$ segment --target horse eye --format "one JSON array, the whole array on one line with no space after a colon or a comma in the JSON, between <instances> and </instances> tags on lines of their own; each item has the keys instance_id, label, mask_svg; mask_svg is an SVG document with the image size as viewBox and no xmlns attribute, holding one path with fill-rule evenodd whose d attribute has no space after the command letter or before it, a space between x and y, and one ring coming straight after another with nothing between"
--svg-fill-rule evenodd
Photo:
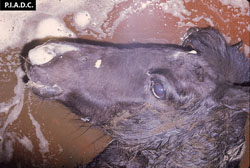
<instances>
[{"instance_id":1,"label":"horse eye","mask_svg":"<svg viewBox=\"0 0 250 168\"><path fill-rule=\"evenodd\" d=\"M163 85L159 82L156 82L152 81L151 86L151 90L154 96L158 99L165 99L166 95L166 92Z\"/></svg>"}]
</instances>

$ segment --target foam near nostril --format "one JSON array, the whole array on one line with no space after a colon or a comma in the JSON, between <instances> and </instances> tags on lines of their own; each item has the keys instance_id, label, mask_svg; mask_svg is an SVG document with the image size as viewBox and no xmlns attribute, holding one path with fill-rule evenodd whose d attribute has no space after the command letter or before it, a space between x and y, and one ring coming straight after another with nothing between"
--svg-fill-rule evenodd
<instances>
[{"instance_id":1,"label":"foam near nostril","mask_svg":"<svg viewBox=\"0 0 250 168\"><path fill-rule=\"evenodd\" d=\"M51 43L47 44L38 46L31 50L29 52L28 56L30 61L32 65L41 65L47 63L52 60L52 59L58 55L64 54L65 52L74 51L78 50L78 48L70 45L64 44Z\"/></svg>"}]
</instances>

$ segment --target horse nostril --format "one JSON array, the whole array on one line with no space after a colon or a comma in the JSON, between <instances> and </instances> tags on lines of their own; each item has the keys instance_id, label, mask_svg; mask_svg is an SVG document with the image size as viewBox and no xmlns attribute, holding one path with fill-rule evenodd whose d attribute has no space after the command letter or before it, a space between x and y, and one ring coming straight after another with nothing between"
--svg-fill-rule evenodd
<instances>
[{"instance_id":1,"label":"horse nostril","mask_svg":"<svg viewBox=\"0 0 250 168\"><path fill-rule=\"evenodd\" d=\"M29 58L26 58L23 64L23 69L25 73L29 73L28 72L30 69L32 65Z\"/></svg>"},{"instance_id":2,"label":"horse nostril","mask_svg":"<svg viewBox=\"0 0 250 168\"><path fill-rule=\"evenodd\" d=\"M30 80L26 74L25 77L24 75L22 79L24 83L28 83L29 79Z\"/></svg>"}]
</instances>

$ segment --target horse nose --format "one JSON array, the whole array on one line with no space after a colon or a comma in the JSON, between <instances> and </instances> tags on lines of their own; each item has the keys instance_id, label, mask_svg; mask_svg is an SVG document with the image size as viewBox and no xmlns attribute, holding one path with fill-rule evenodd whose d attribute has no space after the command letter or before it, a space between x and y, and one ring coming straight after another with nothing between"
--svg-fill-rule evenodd
<instances>
[{"instance_id":1,"label":"horse nose","mask_svg":"<svg viewBox=\"0 0 250 168\"><path fill-rule=\"evenodd\" d=\"M41 65L47 63L53 59L55 57L63 54L66 52L72 51L76 51L79 49L76 47L71 45L59 43L49 43L45 44L37 46L29 51L28 57L32 65Z\"/></svg>"}]
</instances>

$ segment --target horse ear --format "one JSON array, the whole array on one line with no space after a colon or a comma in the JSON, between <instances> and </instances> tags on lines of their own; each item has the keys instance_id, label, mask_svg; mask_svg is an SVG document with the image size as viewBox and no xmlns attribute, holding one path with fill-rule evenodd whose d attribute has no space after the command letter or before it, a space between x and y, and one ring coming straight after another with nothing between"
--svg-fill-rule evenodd
<instances>
[{"instance_id":1,"label":"horse ear","mask_svg":"<svg viewBox=\"0 0 250 168\"><path fill-rule=\"evenodd\" d=\"M227 44L224 38L219 31L211 27L205 28L193 28L189 29L182 45L185 47L191 47L199 53L209 64L211 68L213 68L218 75L218 79L222 82L237 83L237 84L249 82L249 59L245 57L243 53L239 49L242 45L242 41L239 42L231 46Z\"/></svg>"}]
</instances>

